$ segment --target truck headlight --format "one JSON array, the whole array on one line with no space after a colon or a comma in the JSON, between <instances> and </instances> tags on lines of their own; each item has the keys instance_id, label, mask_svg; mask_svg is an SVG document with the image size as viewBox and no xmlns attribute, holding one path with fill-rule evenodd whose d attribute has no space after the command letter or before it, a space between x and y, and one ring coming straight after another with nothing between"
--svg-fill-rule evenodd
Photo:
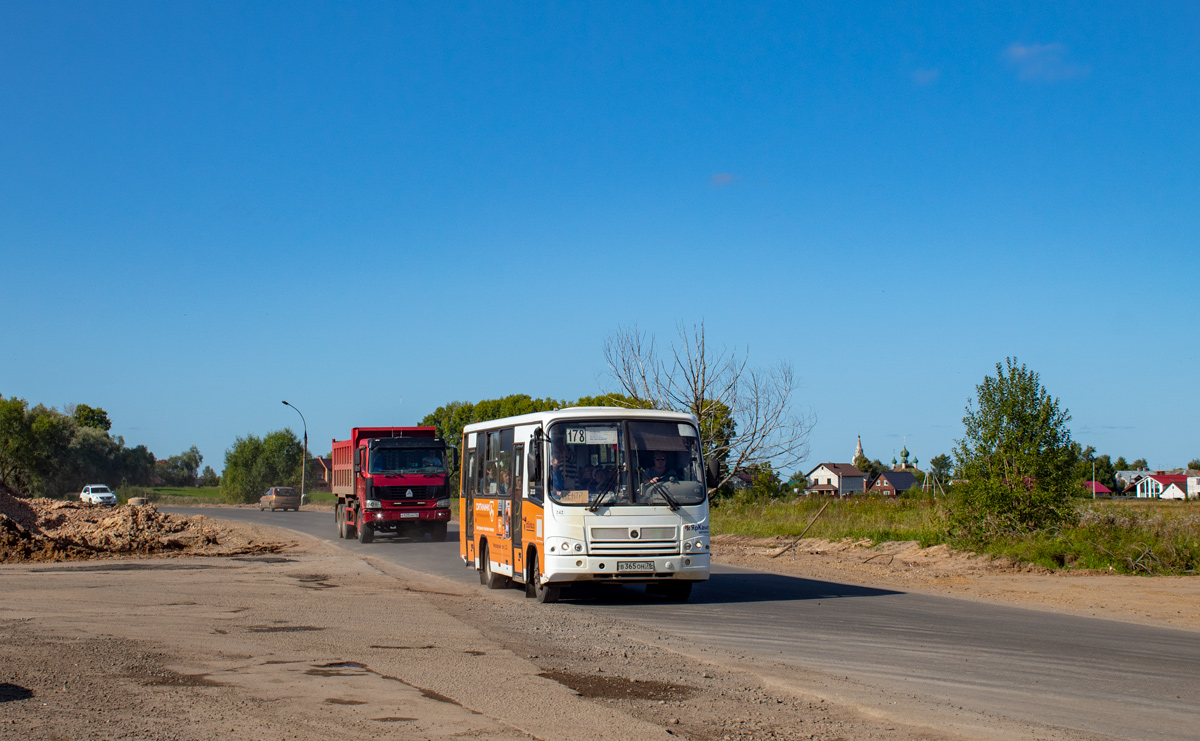
<instances>
[{"instance_id":1,"label":"truck headlight","mask_svg":"<svg viewBox=\"0 0 1200 741\"><path fill-rule=\"evenodd\" d=\"M438 499L435 504L435 508L449 508L451 500L448 498L444 498L442 499Z\"/></svg>"},{"instance_id":2,"label":"truck headlight","mask_svg":"<svg viewBox=\"0 0 1200 741\"><path fill-rule=\"evenodd\" d=\"M365 500L365 509L379 509L383 508L380 500L367 499L369 500Z\"/></svg>"}]
</instances>

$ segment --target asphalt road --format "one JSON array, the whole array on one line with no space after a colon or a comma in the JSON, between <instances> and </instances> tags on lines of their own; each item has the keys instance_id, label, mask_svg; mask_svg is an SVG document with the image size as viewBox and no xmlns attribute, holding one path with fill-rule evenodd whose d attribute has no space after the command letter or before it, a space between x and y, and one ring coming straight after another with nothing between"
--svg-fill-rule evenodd
<instances>
[{"instance_id":1,"label":"asphalt road","mask_svg":"<svg viewBox=\"0 0 1200 741\"><path fill-rule=\"evenodd\" d=\"M1200 634L1189 632L1001 606L956 599L813 580L718 566L708 582L696 586L688 603L676 604L647 597L635 586L603 591L573 602L575 609L592 611L686 639L700 651L708 647L768 667L771 673L826 677L844 700L856 701L854 687L875 698L888 695L927 707L934 717L958 712L985 718L1045 725L1095 735L1133 739L1194 739L1200 737ZM168 511L286 527L334 542L351 551L468 584L478 585L477 573L464 567L458 555L457 531L451 526L451 542L433 543L379 536L371 545L337 539L331 511L273 512L242 509L162 508ZM516 589L493 592L499 598L522 599L522 592Z\"/></svg>"}]
</instances>

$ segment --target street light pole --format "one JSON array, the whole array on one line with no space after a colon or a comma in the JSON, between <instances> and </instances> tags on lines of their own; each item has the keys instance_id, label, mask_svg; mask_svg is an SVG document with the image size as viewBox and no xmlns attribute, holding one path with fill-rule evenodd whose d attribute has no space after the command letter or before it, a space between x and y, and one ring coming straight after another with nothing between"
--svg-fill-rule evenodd
<instances>
[{"instance_id":1,"label":"street light pole","mask_svg":"<svg viewBox=\"0 0 1200 741\"><path fill-rule=\"evenodd\" d=\"M304 429L303 440L301 495L301 504L305 503L305 474L307 466L307 434L306 421L301 411L284 399L282 403L294 409L301 417Z\"/></svg>"}]
</instances>

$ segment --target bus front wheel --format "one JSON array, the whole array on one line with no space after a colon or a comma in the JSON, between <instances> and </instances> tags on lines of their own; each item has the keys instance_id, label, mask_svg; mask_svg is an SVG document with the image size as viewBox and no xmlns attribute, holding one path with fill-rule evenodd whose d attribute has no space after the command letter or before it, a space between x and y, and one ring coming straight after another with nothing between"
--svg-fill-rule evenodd
<instances>
[{"instance_id":1,"label":"bus front wheel","mask_svg":"<svg viewBox=\"0 0 1200 741\"><path fill-rule=\"evenodd\" d=\"M554 603L559 600L561 587L548 585L541 581L539 565L536 552L529 557L529 570L526 577L526 596L534 598L540 603Z\"/></svg>"}]
</instances>

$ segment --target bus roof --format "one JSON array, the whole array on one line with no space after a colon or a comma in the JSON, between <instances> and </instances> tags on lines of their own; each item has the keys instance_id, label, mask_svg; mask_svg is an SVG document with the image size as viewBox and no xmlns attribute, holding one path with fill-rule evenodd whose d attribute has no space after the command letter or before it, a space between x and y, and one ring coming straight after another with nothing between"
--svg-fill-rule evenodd
<instances>
[{"instance_id":1,"label":"bus roof","mask_svg":"<svg viewBox=\"0 0 1200 741\"><path fill-rule=\"evenodd\" d=\"M500 427L540 424L546 425L556 421L574 419L600 420L605 419L636 419L687 422L698 423L692 414L661 410L651 410L614 407L589 406L587 407L570 407L478 422L464 426L463 432L467 433Z\"/></svg>"}]
</instances>

